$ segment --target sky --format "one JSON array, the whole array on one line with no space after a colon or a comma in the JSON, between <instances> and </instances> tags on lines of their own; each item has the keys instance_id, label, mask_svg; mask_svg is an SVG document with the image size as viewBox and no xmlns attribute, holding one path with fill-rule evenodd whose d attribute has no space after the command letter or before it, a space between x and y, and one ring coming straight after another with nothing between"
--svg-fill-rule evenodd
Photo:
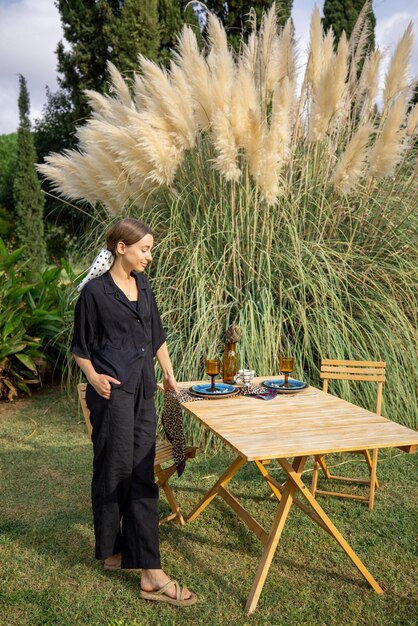
<instances>
[{"instance_id":1,"label":"sky","mask_svg":"<svg viewBox=\"0 0 418 626\"><path fill-rule=\"evenodd\" d=\"M0 134L14 133L18 125L18 75L22 73L26 77L31 103L31 120L41 116L42 108L46 100L45 87L48 86L53 91L57 90L56 47L62 36L62 32L59 13L53 0L0 0ZM410 77L418 79L418 3L411 0L374 0L374 8L377 22L376 27L376 39L378 47L385 53L385 61L382 67L382 81L385 71L385 64L410 21L414 24L415 39L412 55ZM308 46L309 24L315 0L294 0L292 16L294 20L301 64L303 64ZM318 7L322 12L323 0L317 0Z\"/></svg>"}]
</instances>

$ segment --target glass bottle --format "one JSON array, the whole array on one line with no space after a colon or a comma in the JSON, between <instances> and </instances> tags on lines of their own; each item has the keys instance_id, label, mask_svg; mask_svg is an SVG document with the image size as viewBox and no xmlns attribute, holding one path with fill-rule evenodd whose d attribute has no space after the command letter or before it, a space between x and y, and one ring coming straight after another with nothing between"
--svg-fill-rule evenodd
<instances>
[{"instance_id":1,"label":"glass bottle","mask_svg":"<svg viewBox=\"0 0 418 626\"><path fill-rule=\"evenodd\" d=\"M234 378L238 371L238 363L237 354L235 348L235 342L227 342L225 346L223 357L223 382L227 384L231 384L235 383Z\"/></svg>"}]
</instances>

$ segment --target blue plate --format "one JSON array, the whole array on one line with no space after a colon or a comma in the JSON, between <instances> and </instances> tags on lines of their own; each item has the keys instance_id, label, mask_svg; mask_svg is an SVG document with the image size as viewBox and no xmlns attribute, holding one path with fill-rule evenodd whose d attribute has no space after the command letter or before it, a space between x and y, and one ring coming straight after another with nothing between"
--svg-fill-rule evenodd
<instances>
[{"instance_id":1,"label":"blue plate","mask_svg":"<svg viewBox=\"0 0 418 626\"><path fill-rule=\"evenodd\" d=\"M273 389L280 393L294 393L302 390L308 387L307 383L293 379L289 378L287 387L284 387L284 377L280 377L282 378L267 380L263 381L263 385L268 388Z\"/></svg>"},{"instance_id":2,"label":"blue plate","mask_svg":"<svg viewBox=\"0 0 418 626\"><path fill-rule=\"evenodd\" d=\"M214 387L216 388L215 392L211 391L211 383L204 383L195 385L190 388L192 392L201 396L214 397L218 397L227 396L233 394L238 393L238 388L232 385L216 382Z\"/></svg>"}]
</instances>

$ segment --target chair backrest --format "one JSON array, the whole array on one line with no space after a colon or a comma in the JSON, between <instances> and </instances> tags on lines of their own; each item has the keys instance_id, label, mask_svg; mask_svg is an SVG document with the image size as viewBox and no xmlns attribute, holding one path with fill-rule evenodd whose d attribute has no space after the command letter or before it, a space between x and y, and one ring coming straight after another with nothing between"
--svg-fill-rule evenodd
<instances>
[{"instance_id":1,"label":"chair backrest","mask_svg":"<svg viewBox=\"0 0 418 626\"><path fill-rule=\"evenodd\" d=\"M377 382L377 395L376 412L379 416L381 413L383 386L385 380L386 362L340 360L322 359L321 366L320 377L323 381L323 391L328 392L328 380L353 380L371 382Z\"/></svg>"},{"instance_id":2,"label":"chair backrest","mask_svg":"<svg viewBox=\"0 0 418 626\"><path fill-rule=\"evenodd\" d=\"M77 385L77 389L80 402L85 420L88 434L91 439L92 431L92 426L90 420L90 412L87 406L86 401L86 387L87 387L86 383L80 383Z\"/></svg>"}]
</instances>

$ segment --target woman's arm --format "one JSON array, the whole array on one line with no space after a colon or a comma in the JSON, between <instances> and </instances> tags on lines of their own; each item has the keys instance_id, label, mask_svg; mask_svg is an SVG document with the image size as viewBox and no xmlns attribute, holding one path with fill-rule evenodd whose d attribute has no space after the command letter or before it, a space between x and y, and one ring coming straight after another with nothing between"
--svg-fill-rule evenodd
<instances>
[{"instance_id":1,"label":"woman's arm","mask_svg":"<svg viewBox=\"0 0 418 626\"><path fill-rule=\"evenodd\" d=\"M174 373L167 346L165 341L161 346L156 353L156 357L161 368L163 373L163 383L164 391L173 391L177 393L179 391Z\"/></svg>"},{"instance_id":2,"label":"woman's arm","mask_svg":"<svg viewBox=\"0 0 418 626\"><path fill-rule=\"evenodd\" d=\"M111 387L110 383L121 384L119 381L112 377L104 374L98 374L95 370L92 363L89 359L81 357L75 354L73 354L74 359L85 375L88 381L94 388L99 395L107 399L110 399Z\"/></svg>"}]
</instances>

